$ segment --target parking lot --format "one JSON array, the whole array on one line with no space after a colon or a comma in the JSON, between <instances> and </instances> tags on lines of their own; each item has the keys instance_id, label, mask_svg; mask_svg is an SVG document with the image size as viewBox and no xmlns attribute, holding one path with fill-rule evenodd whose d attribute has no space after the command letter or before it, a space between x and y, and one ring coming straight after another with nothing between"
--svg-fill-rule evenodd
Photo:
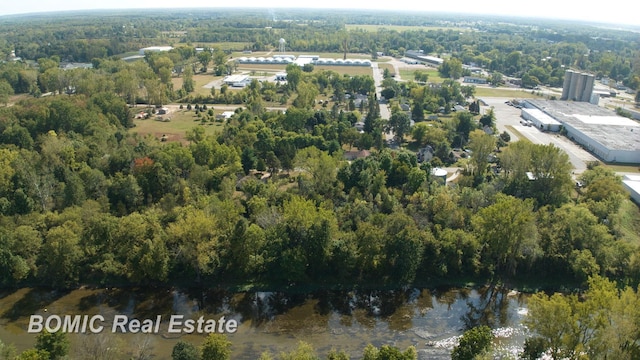
<instances>
[{"instance_id":1,"label":"parking lot","mask_svg":"<svg viewBox=\"0 0 640 360\"><path fill-rule=\"evenodd\" d=\"M483 98L489 107L493 107L496 118L496 126L499 132L507 131L510 135L513 142L519 137L506 126L510 126L533 143L538 144L552 144L566 152L574 168L574 173L579 174L586 170L586 164L590 161L597 161L596 157L579 146L558 133L548 132L543 132L535 127L521 125L520 120L521 109L509 105L505 102L512 100L508 98Z\"/></svg>"}]
</instances>

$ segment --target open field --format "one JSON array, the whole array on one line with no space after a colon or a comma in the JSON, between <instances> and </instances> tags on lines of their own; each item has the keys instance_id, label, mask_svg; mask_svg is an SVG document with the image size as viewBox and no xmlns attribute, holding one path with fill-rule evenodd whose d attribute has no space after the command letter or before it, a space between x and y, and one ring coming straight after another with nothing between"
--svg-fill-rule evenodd
<instances>
[{"instance_id":1,"label":"open field","mask_svg":"<svg viewBox=\"0 0 640 360\"><path fill-rule=\"evenodd\" d=\"M635 173L640 173L640 165L626 165L612 164L608 164L602 163L602 165L616 172Z\"/></svg>"},{"instance_id":2,"label":"open field","mask_svg":"<svg viewBox=\"0 0 640 360\"><path fill-rule=\"evenodd\" d=\"M413 80L415 71L426 72L428 75L428 82L437 83L442 83L445 79L441 77L436 69L425 67L416 69L400 68L400 75L403 80Z\"/></svg>"},{"instance_id":3,"label":"open field","mask_svg":"<svg viewBox=\"0 0 640 360\"><path fill-rule=\"evenodd\" d=\"M395 70L393 65L389 63L379 63L378 66L383 72L385 70L383 69L388 69L391 74L394 74L395 72Z\"/></svg>"},{"instance_id":4,"label":"open field","mask_svg":"<svg viewBox=\"0 0 640 360\"><path fill-rule=\"evenodd\" d=\"M273 73L284 72L287 66L283 64L238 64L237 71L242 72L249 72L253 71L260 72L269 72Z\"/></svg>"},{"instance_id":5,"label":"open field","mask_svg":"<svg viewBox=\"0 0 640 360\"><path fill-rule=\"evenodd\" d=\"M352 24L345 25L346 30L362 30L371 32L375 32L383 29L386 30L391 30L400 32L409 31L434 31L441 30L464 31L470 31L470 29L463 28L459 27L450 27L428 26L415 26L393 25L384 25Z\"/></svg>"},{"instance_id":6,"label":"open field","mask_svg":"<svg viewBox=\"0 0 640 360\"><path fill-rule=\"evenodd\" d=\"M519 141L531 142L529 139L517 130L516 130L514 126L510 125L505 125L505 126L512 134L516 135ZM512 139L512 141L515 140L517 139Z\"/></svg>"},{"instance_id":7,"label":"open field","mask_svg":"<svg viewBox=\"0 0 640 360\"><path fill-rule=\"evenodd\" d=\"M346 74L354 76L359 75L372 75L372 68L368 66L315 66L315 70L328 70L336 72L340 74Z\"/></svg>"},{"instance_id":8,"label":"open field","mask_svg":"<svg viewBox=\"0 0 640 360\"><path fill-rule=\"evenodd\" d=\"M249 48L254 44L249 42L228 42L216 43L198 42L194 42L194 46L199 47L219 48L224 51L241 51L249 46ZM175 47L178 47L182 44L179 44Z\"/></svg>"},{"instance_id":9,"label":"open field","mask_svg":"<svg viewBox=\"0 0 640 360\"><path fill-rule=\"evenodd\" d=\"M177 141L184 142L187 131L199 126L204 127L206 135L213 135L222 131L223 123L219 122L207 122L203 125L200 119L196 116L194 111L178 110L177 108L174 110L172 109L169 114L163 117L171 119L167 122L157 120L153 115L150 119L140 120L138 119L134 120L135 127L128 131L142 135L150 134L159 140L165 134L167 141ZM221 111L215 111L216 114L223 112Z\"/></svg>"},{"instance_id":10,"label":"open field","mask_svg":"<svg viewBox=\"0 0 640 360\"><path fill-rule=\"evenodd\" d=\"M635 246L640 245L640 208L630 200L627 200L622 202L621 206L617 214L613 216L614 231L619 234L622 239Z\"/></svg>"},{"instance_id":11,"label":"open field","mask_svg":"<svg viewBox=\"0 0 640 360\"><path fill-rule=\"evenodd\" d=\"M218 80L224 78L221 76L216 76L212 74L198 74L193 76L194 82L195 80L194 94L205 95L210 94L210 89L203 87L207 84L215 80ZM173 77L172 80L173 88L176 90L182 88L183 78L181 77Z\"/></svg>"},{"instance_id":12,"label":"open field","mask_svg":"<svg viewBox=\"0 0 640 360\"><path fill-rule=\"evenodd\" d=\"M540 96L532 94L530 90L518 89L503 88L483 87L476 86L475 97L487 97L514 98L536 98Z\"/></svg>"}]
</instances>

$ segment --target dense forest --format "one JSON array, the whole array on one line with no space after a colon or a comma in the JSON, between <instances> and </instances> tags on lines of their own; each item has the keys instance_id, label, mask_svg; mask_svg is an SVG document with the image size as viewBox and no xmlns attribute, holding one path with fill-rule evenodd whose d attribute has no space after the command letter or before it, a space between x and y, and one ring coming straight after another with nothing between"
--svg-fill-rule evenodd
<instances>
[{"instance_id":1,"label":"dense forest","mask_svg":"<svg viewBox=\"0 0 640 360\"><path fill-rule=\"evenodd\" d=\"M583 186L576 189L568 156L557 147L510 140L508 134L490 135L481 129L495 128L494 113L454 112L454 105L475 105L474 89L454 80L462 75L462 64L471 64L534 84L561 84L566 66L591 71L637 88L640 83L640 55L637 35L624 31L550 23L546 27L523 24L483 25L464 18L451 29L405 31L346 29L345 24L358 24L356 16L310 15L298 21L283 21L296 13L211 13L195 12L153 12L131 16L121 13L0 18L0 76L0 187L0 287L44 285L53 287L155 285L277 289L294 288L375 288L474 282L563 289L585 285L588 279L598 275L634 287L640 282L640 249L633 225L639 209L629 199L616 172L594 163L578 178ZM216 89L205 95L194 92L192 75L233 73L232 51L274 49L282 36L293 51L403 54L408 48L448 57L439 74L448 79L439 84L427 83L418 72L415 79L398 83L386 72L383 84L386 97L393 100L390 119L381 119L372 76L344 76L333 71L287 66L287 83L253 82L242 90ZM134 106L151 109L172 102L213 122L212 104L235 104L239 107L217 135L206 135L203 126L194 125L183 142L168 142L131 132ZM127 62L116 56L158 43L176 47L167 53L148 53L139 61ZM430 169L456 163L464 168L453 186L445 186ZM402 25L443 26L443 19L408 17L392 14L383 21ZM415 148L432 148L433 158L419 163ZM393 131L401 149L389 148L384 132ZM91 68L62 69L65 62L91 62ZM368 154L348 162L343 154L357 148ZM580 352L564 342L556 353ZM286 112L266 109L273 103L289 107ZM460 148L473 156L459 160ZM223 49L222 43L233 43L239 48ZM436 121L426 120L430 114L441 114ZM362 120L362 133L353 127ZM196 53L201 43L208 51ZM172 81L180 77L180 89Z\"/></svg>"}]
</instances>

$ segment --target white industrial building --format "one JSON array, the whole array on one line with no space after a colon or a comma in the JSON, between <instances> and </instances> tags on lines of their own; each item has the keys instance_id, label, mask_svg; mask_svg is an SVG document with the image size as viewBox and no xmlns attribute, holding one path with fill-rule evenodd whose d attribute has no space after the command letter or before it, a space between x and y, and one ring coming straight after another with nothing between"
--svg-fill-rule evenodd
<instances>
[{"instance_id":1,"label":"white industrial building","mask_svg":"<svg viewBox=\"0 0 640 360\"><path fill-rule=\"evenodd\" d=\"M147 52L162 52L169 51L173 49L173 47L169 46L150 46L152 47L148 47L140 49L139 48L139 53L140 55L144 55Z\"/></svg>"},{"instance_id":2,"label":"white industrial building","mask_svg":"<svg viewBox=\"0 0 640 360\"><path fill-rule=\"evenodd\" d=\"M243 64L287 64L294 63L302 67L307 64L311 64L319 66L366 66L371 67L371 61L366 59L335 59L321 58L317 55L301 55L296 58L294 55L280 55L272 57L241 57L237 59L237 62Z\"/></svg>"},{"instance_id":3,"label":"white industrial building","mask_svg":"<svg viewBox=\"0 0 640 360\"><path fill-rule=\"evenodd\" d=\"M522 118L528 121L531 121L535 127L539 129L544 131L559 132L562 126L560 122L538 109L533 109L523 108L521 114Z\"/></svg>"},{"instance_id":4,"label":"white industrial building","mask_svg":"<svg viewBox=\"0 0 640 360\"><path fill-rule=\"evenodd\" d=\"M224 78L223 81L226 84L235 87L244 87L248 85L251 81L250 77L247 75L229 75Z\"/></svg>"},{"instance_id":5,"label":"white industrial building","mask_svg":"<svg viewBox=\"0 0 640 360\"><path fill-rule=\"evenodd\" d=\"M631 175L629 174L624 176L623 181L622 180L624 186L629 192L631 197L633 201L640 205L640 175Z\"/></svg>"},{"instance_id":6,"label":"white industrial building","mask_svg":"<svg viewBox=\"0 0 640 360\"><path fill-rule=\"evenodd\" d=\"M611 110L588 103L583 102L536 100L526 100L526 106L528 110L535 108L561 123L567 138L580 144L586 149L604 161L610 163L619 163L640 164L640 123L631 119L619 116Z\"/></svg>"}]
</instances>

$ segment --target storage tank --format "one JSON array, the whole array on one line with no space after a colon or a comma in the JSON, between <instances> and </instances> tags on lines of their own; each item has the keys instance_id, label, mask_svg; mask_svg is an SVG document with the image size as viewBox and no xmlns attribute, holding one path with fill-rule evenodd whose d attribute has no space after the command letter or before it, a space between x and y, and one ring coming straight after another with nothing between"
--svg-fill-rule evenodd
<instances>
[{"instance_id":1,"label":"storage tank","mask_svg":"<svg viewBox=\"0 0 640 360\"><path fill-rule=\"evenodd\" d=\"M431 170L432 177L433 176L444 183L446 183L447 174L448 174L446 170L441 168L435 167Z\"/></svg>"},{"instance_id":2,"label":"storage tank","mask_svg":"<svg viewBox=\"0 0 640 360\"><path fill-rule=\"evenodd\" d=\"M568 95L568 100L573 100L576 98L577 84L580 74L576 72L575 71L572 75L571 82Z\"/></svg>"},{"instance_id":3,"label":"storage tank","mask_svg":"<svg viewBox=\"0 0 640 360\"><path fill-rule=\"evenodd\" d=\"M591 74L587 76L584 89L582 94L581 101L585 102L589 102L591 99L593 92L595 76Z\"/></svg>"},{"instance_id":4,"label":"storage tank","mask_svg":"<svg viewBox=\"0 0 640 360\"><path fill-rule=\"evenodd\" d=\"M575 73L571 70L566 70L565 72L563 84L563 90L561 98L561 100L566 100L569 98L569 94L571 86L572 76Z\"/></svg>"}]
</instances>

